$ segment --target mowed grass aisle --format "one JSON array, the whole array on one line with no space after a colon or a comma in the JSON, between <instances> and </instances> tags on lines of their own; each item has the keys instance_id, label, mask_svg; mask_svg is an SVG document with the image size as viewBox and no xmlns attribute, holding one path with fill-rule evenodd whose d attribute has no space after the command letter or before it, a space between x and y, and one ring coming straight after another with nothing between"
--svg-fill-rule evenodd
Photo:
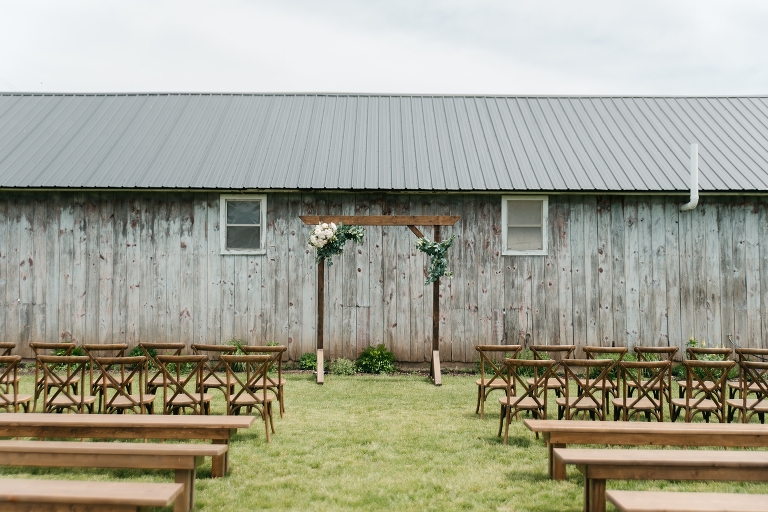
<instances>
[{"instance_id":1,"label":"mowed grass aisle","mask_svg":"<svg viewBox=\"0 0 768 512\"><path fill-rule=\"evenodd\" d=\"M286 417L275 419L277 432L267 446L260 420L248 431L237 434L231 446L231 472L226 478L211 480L209 461L199 470L195 511L274 510L334 511L339 510L420 510L581 511L583 482L575 469L569 468L567 481L553 482L546 477L547 460L545 446L518 421L511 426L509 446L503 446L496 436L498 421L497 393L491 395L484 420L474 414L476 376L444 376L444 386L436 388L424 376L328 376L324 386L318 386L309 374L290 374L286 388ZM0 468L5 477L110 480L172 481L171 472ZM609 482L609 488L768 493L768 485L732 483ZM215 392L214 414L224 414L224 403L221 393ZM31 385L31 377L25 377L24 387ZM553 407L550 418L557 414Z\"/></svg>"}]
</instances>

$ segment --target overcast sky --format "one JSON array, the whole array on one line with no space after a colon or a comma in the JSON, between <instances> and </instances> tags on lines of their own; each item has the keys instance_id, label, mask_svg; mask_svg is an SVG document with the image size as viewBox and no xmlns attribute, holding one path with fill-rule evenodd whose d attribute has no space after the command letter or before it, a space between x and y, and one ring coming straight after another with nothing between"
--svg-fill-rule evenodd
<instances>
[{"instance_id":1,"label":"overcast sky","mask_svg":"<svg viewBox=\"0 0 768 512\"><path fill-rule=\"evenodd\" d=\"M307 0L271 2L253 0L179 1L69 1L0 0L0 90L75 92L201 91L206 92L375 92L398 93L682 95L768 94L768 0L553 0L500 1L484 0Z\"/></svg>"}]
</instances>

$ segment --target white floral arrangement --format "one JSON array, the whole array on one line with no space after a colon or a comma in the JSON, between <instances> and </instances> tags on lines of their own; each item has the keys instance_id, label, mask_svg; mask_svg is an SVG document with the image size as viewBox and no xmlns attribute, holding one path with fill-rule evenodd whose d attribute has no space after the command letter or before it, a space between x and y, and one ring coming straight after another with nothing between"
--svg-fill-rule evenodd
<instances>
[{"instance_id":1,"label":"white floral arrangement","mask_svg":"<svg viewBox=\"0 0 768 512\"><path fill-rule=\"evenodd\" d=\"M363 242L364 232L360 226L347 226L340 223L337 225L333 223L320 223L312 229L309 237L308 244L317 250L316 261L319 263L324 260L328 260L328 266L332 265L332 256L343 252L343 247L347 240L352 240L359 245Z\"/></svg>"}]
</instances>

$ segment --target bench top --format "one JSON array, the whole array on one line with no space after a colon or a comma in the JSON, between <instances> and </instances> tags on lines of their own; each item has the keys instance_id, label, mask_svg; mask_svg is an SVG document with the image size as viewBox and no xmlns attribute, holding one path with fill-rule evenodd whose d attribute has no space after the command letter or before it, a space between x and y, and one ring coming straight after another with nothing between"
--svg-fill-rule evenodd
<instances>
[{"instance_id":1,"label":"bench top","mask_svg":"<svg viewBox=\"0 0 768 512\"><path fill-rule=\"evenodd\" d=\"M737 512L768 512L768 495L762 494L713 493L699 492L666 492L644 491L622 491L608 490L606 494L607 500L614 504L621 512L655 512L659 511L680 512L720 512L724 511Z\"/></svg>"},{"instance_id":2,"label":"bench top","mask_svg":"<svg viewBox=\"0 0 768 512\"><path fill-rule=\"evenodd\" d=\"M236 429L249 428L257 417L248 415L240 416L177 415L117 415L113 414L97 415L75 414L30 413L9 413L0 415L0 427L21 427L42 426L81 427L156 428L170 427L174 428L217 429Z\"/></svg>"},{"instance_id":3,"label":"bench top","mask_svg":"<svg viewBox=\"0 0 768 512\"><path fill-rule=\"evenodd\" d=\"M539 420L525 419L523 424L533 432L574 432L604 434L614 434L619 433L672 435L677 434L728 435L768 435L768 425L758 424L748 424L692 423L654 422L631 422L589 421ZM610 441L606 439L606 445Z\"/></svg>"},{"instance_id":4,"label":"bench top","mask_svg":"<svg viewBox=\"0 0 768 512\"><path fill-rule=\"evenodd\" d=\"M229 445L219 444L142 443L108 442L24 441L0 440L0 454L5 453L79 454L98 455L138 455L161 456L219 456L227 452Z\"/></svg>"},{"instance_id":5,"label":"bench top","mask_svg":"<svg viewBox=\"0 0 768 512\"><path fill-rule=\"evenodd\" d=\"M554 448L554 457L566 464L575 465L646 466L660 466L723 467L768 467L768 451L723 451L701 450L633 450L611 449L580 449Z\"/></svg>"},{"instance_id":6,"label":"bench top","mask_svg":"<svg viewBox=\"0 0 768 512\"><path fill-rule=\"evenodd\" d=\"M171 504L183 490L183 484L156 483L72 481L17 479L0 479L0 502L54 503L104 505L133 505L147 507L163 507Z\"/></svg>"}]
</instances>

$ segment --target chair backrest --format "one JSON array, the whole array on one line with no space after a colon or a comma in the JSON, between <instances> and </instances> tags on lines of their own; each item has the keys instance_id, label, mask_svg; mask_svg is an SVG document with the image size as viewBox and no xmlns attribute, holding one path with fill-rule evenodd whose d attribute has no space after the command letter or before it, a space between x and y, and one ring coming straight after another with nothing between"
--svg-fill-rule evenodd
<instances>
[{"instance_id":1,"label":"chair backrest","mask_svg":"<svg viewBox=\"0 0 768 512\"><path fill-rule=\"evenodd\" d=\"M138 414L143 413L145 383L143 379L146 375L144 370L147 360L146 356L135 356L131 357L119 356L117 357L94 357L92 360L103 377L101 381L102 392L103 410L108 413L114 410L120 410L129 409ZM138 395L131 394L127 389L134 381L138 386ZM118 407L114 406L121 397L126 401L127 405L122 404ZM109 389L113 392L111 397L108 393Z\"/></svg>"},{"instance_id":2,"label":"chair backrest","mask_svg":"<svg viewBox=\"0 0 768 512\"><path fill-rule=\"evenodd\" d=\"M733 353L732 349L727 347L690 347L686 349L687 360L703 360L701 356L715 356L719 358L723 361L729 360Z\"/></svg>"},{"instance_id":3,"label":"chair backrest","mask_svg":"<svg viewBox=\"0 0 768 512\"><path fill-rule=\"evenodd\" d=\"M685 406L687 410L696 408L706 400L714 402L718 409L715 413L722 423L725 403L725 391L729 371L737 364L733 361L721 361L687 360L683 362L686 372Z\"/></svg>"},{"instance_id":4,"label":"chair backrest","mask_svg":"<svg viewBox=\"0 0 768 512\"><path fill-rule=\"evenodd\" d=\"M192 408L193 412L201 415L205 413L205 403L203 389L203 370L207 359L207 355L158 355L156 359L163 376L163 392L165 413L170 412L173 407L173 402L178 398L183 398L191 402L187 405ZM194 381L194 391L188 391L187 386ZM184 365L193 365L188 368ZM185 371L189 372L184 376Z\"/></svg>"},{"instance_id":5,"label":"chair backrest","mask_svg":"<svg viewBox=\"0 0 768 512\"><path fill-rule=\"evenodd\" d=\"M610 359L563 359L560 364L564 371L564 378L565 386L564 391L566 403L565 414L566 419L571 419L573 410L579 410L579 408L588 407L591 402L595 404L594 410L601 420L605 420L604 407L609 380L608 374L615 365L614 361ZM571 386L580 388L580 393L575 397L571 397Z\"/></svg>"},{"instance_id":6,"label":"chair backrest","mask_svg":"<svg viewBox=\"0 0 768 512\"><path fill-rule=\"evenodd\" d=\"M84 382L86 368L90 362L90 358L86 356L58 356L38 355L37 360L38 364L42 370L42 378L45 383L43 387L43 402L45 410L50 410L51 404L56 398L60 397L79 412L83 411L85 404L85 386L77 384ZM79 389L79 393L75 392L74 388Z\"/></svg>"},{"instance_id":7,"label":"chair backrest","mask_svg":"<svg viewBox=\"0 0 768 512\"><path fill-rule=\"evenodd\" d=\"M516 358L521 349L521 345L477 345L476 349L480 357L480 364L481 382L486 386L491 384L497 379L503 380L506 384L510 384L504 371L504 367L506 358ZM486 379L486 363L494 373L489 379ZM512 385L514 388L514 381Z\"/></svg>"},{"instance_id":8,"label":"chair backrest","mask_svg":"<svg viewBox=\"0 0 768 512\"><path fill-rule=\"evenodd\" d=\"M6 342L0 342L0 351L2 351L2 355L1 353L0 356L11 356L12 354L13 349L16 347L16 343Z\"/></svg>"},{"instance_id":9,"label":"chair backrest","mask_svg":"<svg viewBox=\"0 0 768 512\"><path fill-rule=\"evenodd\" d=\"M557 360L568 359L572 357L575 350L575 345L530 345L529 347L533 353L535 359L550 359Z\"/></svg>"},{"instance_id":10,"label":"chair backrest","mask_svg":"<svg viewBox=\"0 0 768 512\"><path fill-rule=\"evenodd\" d=\"M17 391L16 383L18 378L18 363L22 360L21 356L15 355L2 355L0 358L0 383L4 383L6 393L0 393L0 408L7 410L13 408L14 412L18 412Z\"/></svg>"},{"instance_id":11,"label":"chair backrest","mask_svg":"<svg viewBox=\"0 0 768 512\"><path fill-rule=\"evenodd\" d=\"M32 342L28 344L36 356L35 382L39 382L42 377L42 368L40 367L40 363L37 357L43 355L53 355L57 351L61 351L60 355L67 356L71 355L76 346L72 342L62 343Z\"/></svg>"},{"instance_id":12,"label":"chair backrest","mask_svg":"<svg viewBox=\"0 0 768 512\"><path fill-rule=\"evenodd\" d=\"M514 396L520 399L530 398L543 413L543 417L546 419L548 383L559 362L552 360L530 360L510 358L505 358L503 362L506 369L507 385L507 396ZM528 371L520 371L528 368L532 371L530 377Z\"/></svg>"},{"instance_id":13,"label":"chair backrest","mask_svg":"<svg viewBox=\"0 0 768 512\"><path fill-rule=\"evenodd\" d=\"M647 347L635 346L634 350L639 361L672 361L678 351L678 347Z\"/></svg>"},{"instance_id":14,"label":"chair backrest","mask_svg":"<svg viewBox=\"0 0 768 512\"><path fill-rule=\"evenodd\" d=\"M758 361L742 361L740 364L743 377L745 381L749 383L749 389L745 385L741 390L741 396L743 412L743 422L749 422L750 417L756 412L759 414L768 410L768 362ZM751 409L752 413L747 413ZM750 395L753 395L750 401Z\"/></svg>"},{"instance_id":15,"label":"chair backrest","mask_svg":"<svg viewBox=\"0 0 768 512\"><path fill-rule=\"evenodd\" d=\"M226 354L232 354L237 351L237 347L230 345L219 345L197 344L192 344L191 347L194 353L200 355L206 355L207 359L205 362L203 380L206 381L210 378L214 379L218 386L222 387L226 385L224 378L219 373L225 373L224 363L221 361L220 356Z\"/></svg>"},{"instance_id":16,"label":"chair backrest","mask_svg":"<svg viewBox=\"0 0 768 512\"><path fill-rule=\"evenodd\" d=\"M631 410L645 401L649 402L655 406L658 421L663 421L663 413L664 399L668 396L666 388L669 384L668 378L671 366L671 361L666 360L662 361L618 361L619 375L622 385L621 399L623 408L622 412L624 421L632 415ZM634 396L628 396L633 387L638 393Z\"/></svg>"},{"instance_id":17,"label":"chair backrest","mask_svg":"<svg viewBox=\"0 0 768 512\"><path fill-rule=\"evenodd\" d=\"M599 359L611 358L611 356L616 356L615 362L621 361L628 350L626 347L607 347L585 346L583 349L585 353L586 359Z\"/></svg>"},{"instance_id":18,"label":"chair backrest","mask_svg":"<svg viewBox=\"0 0 768 512\"><path fill-rule=\"evenodd\" d=\"M273 361L273 357L265 354L261 355L250 354L248 355L221 355L225 367L228 381L233 384L232 389L228 385L225 390L225 397L227 405L227 414L235 414L237 401L259 404L266 404L269 386L267 375ZM243 367L243 372L235 372L236 367Z\"/></svg>"},{"instance_id":19,"label":"chair backrest","mask_svg":"<svg viewBox=\"0 0 768 512\"><path fill-rule=\"evenodd\" d=\"M139 346L144 354L147 358L147 362L145 366L147 374L146 379L148 385L154 381L163 374L161 366L157 360L157 356L162 355L168 355L179 356L185 347L184 343L166 343L144 342L140 342ZM154 366L154 371L149 368Z\"/></svg>"},{"instance_id":20,"label":"chair backrest","mask_svg":"<svg viewBox=\"0 0 768 512\"><path fill-rule=\"evenodd\" d=\"M94 362L94 358L99 357L124 357L128 346L127 344L83 344L82 347L86 354L91 360L89 367L89 382L92 387L94 384L94 370L97 368Z\"/></svg>"},{"instance_id":21,"label":"chair backrest","mask_svg":"<svg viewBox=\"0 0 768 512\"><path fill-rule=\"evenodd\" d=\"M768 348L736 348L735 351L737 358L737 362L748 361L755 361L768 362Z\"/></svg>"},{"instance_id":22,"label":"chair backrest","mask_svg":"<svg viewBox=\"0 0 768 512\"><path fill-rule=\"evenodd\" d=\"M287 351L287 347L282 345L262 346L252 346L244 345L240 347L247 354L261 354L270 355L272 358L271 369L276 363L277 365L278 382L276 382L271 377L267 376L269 383L273 386L277 385L282 378L282 361L284 353Z\"/></svg>"}]
</instances>

